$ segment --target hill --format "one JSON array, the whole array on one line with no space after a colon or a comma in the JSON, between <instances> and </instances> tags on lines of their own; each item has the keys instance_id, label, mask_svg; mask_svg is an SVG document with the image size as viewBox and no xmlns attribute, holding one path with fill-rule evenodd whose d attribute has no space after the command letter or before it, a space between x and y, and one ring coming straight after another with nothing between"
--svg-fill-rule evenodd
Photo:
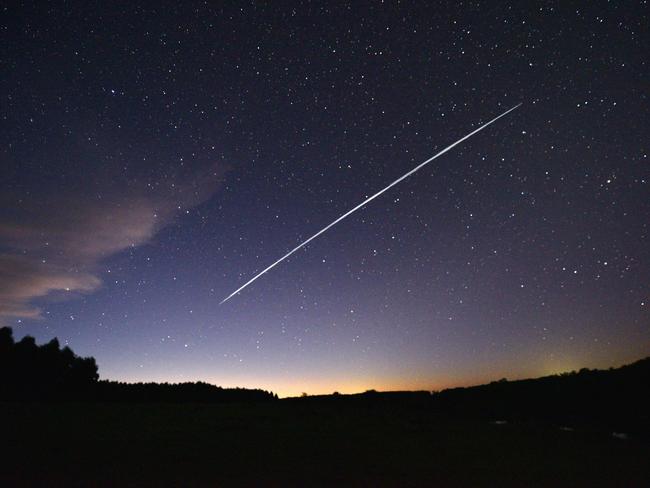
<instances>
[{"instance_id":1,"label":"hill","mask_svg":"<svg viewBox=\"0 0 650 488\"><path fill-rule=\"evenodd\" d=\"M588 423L612 430L634 431L646 435L650 434L650 398L646 392L650 379L650 357L616 369L600 370L583 369L579 371L533 379L513 381L502 380L474 387L448 389L431 395L435 410L461 416L469 417L517 420L540 419L568 425Z\"/></svg>"}]
</instances>

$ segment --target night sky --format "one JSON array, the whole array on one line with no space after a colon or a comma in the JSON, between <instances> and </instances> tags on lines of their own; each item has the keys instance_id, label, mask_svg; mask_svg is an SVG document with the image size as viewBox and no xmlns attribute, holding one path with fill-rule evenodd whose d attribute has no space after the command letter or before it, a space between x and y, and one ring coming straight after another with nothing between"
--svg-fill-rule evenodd
<instances>
[{"instance_id":1,"label":"night sky","mask_svg":"<svg viewBox=\"0 0 650 488\"><path fill-rule=\"evenodd\" d=\"M129 381L206 381L223 386L262 387L284 395L398 389L429 389L623 364L650 354L650 109L648 95L648 2L561 2L387 2L229 2L150 2L145 9L126 2L13 5L2 10L0 36L0 323L11 326L17 339L30 333L40 344L56 336L78 354L97 358L101 378ZM220 302L249 279L336 218L451 143L520 102L522 106L427 166L319 237L225 303Z\"/></svg>"}]
</instances>

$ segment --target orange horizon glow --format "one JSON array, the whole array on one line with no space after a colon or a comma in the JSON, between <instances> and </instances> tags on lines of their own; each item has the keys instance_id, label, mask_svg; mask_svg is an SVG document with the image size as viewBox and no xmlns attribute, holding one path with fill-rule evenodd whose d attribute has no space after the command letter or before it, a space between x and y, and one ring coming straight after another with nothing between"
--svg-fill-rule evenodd
<instances>
[{"instance_id":1,"label":"orange horizon glow","mask_svg":"<svg viewBox=\"0 0 650 488\"><path fill-rule=\"evenodd\" d=\"M273 392L280 398L300 397L304 392L309 396L330 395L336 392L345 395L362 393L371 390L382 392L411 391L425 391L434 392L452 388L476 386L498 380L504 377L511 381L554 375L578 370L584 367L600 369L605 369L611 366L617 367L625 363L615 365L601 366L570 365L564 366L549 364L543 365L534 372L523 372L517 375L496 375L488 373L464 379L456 378L436 382L423 379L402 380L398 379L388 379L384 380L359 378L342 381L326 379L315 380L307 379L288 379L284 381L243 378L231 380L213 378L176 378L172 380L160 378L134 378L115 380L128 383L149 382L163 382L176 383L200 381L224 388L236 388L259 389ZM114 379L102 377L101 380L114 380Z\"/></svg>"}]
</instances>

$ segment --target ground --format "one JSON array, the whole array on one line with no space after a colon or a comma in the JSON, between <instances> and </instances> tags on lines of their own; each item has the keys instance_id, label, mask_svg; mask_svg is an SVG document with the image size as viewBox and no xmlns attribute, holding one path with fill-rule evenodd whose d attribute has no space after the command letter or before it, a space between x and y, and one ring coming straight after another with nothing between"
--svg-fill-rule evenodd
<instances>
[{"instance_id":1,"label":"ground","mask_svg":"<svg viewBox=\"0 0 650 488\"><path fill-rule=\"evenodd\" d=\"M482 420L459 419L434 413L426 404L381 404L287 400L260 404L49 404L0 403L5 426L0 443L4 444L0 480L2 486L371 486L650 486L650 446L647 441L617 439L607 432L583 428L568 431L547 423L521 422L497 424Z\"/></svg>"}]
</instances>

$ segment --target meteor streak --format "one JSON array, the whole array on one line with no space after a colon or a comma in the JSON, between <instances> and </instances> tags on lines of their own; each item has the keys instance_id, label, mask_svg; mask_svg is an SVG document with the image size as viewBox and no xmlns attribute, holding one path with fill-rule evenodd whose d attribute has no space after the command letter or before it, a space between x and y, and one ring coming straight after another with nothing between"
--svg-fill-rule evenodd
<instances>
[{"instance_id":1,"label":"meteor streak","mask_svg":"<svg viewBox=\"0 0 650 488\"><path fill-rule=\"evenodd\" d=\"M227 301L284 260L335 225L385 192L436 159L466 140L522 105L520 103L494 118L440 151L382 189L339 217L331 223L293 249L269 266L260 272L220 302L221 305Z\"/></svg>"}]
</instances>

